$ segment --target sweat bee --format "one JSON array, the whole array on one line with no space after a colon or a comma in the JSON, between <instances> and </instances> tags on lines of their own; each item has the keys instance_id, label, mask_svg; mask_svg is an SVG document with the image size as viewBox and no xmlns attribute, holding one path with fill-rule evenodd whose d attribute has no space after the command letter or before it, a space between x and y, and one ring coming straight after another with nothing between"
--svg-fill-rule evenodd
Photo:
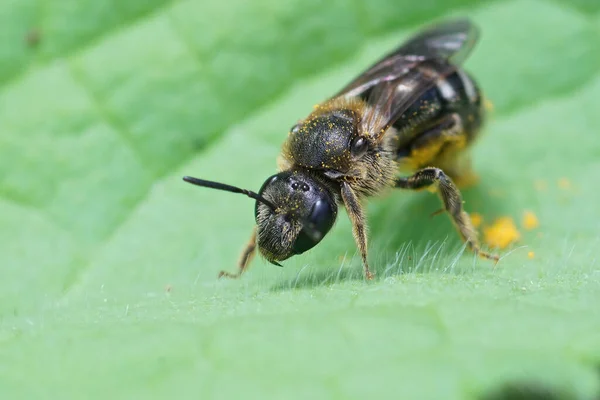
<instances>
[{"instance_id":1,"label":"sweat bee","mask_svg":"<svg viewBox=\"0 0 600 400\"><path fill-rule=\"evenodd\" d=\"M498 256L482 251L469 216L464 210L461 194L454 182L469 180L473 175L465 151L477 137L484 119L485 109L478 84L460 67L478 41L478 28L466 18L446 21L424 29L374 64L332 97L314 108L310 114L291 128L278 161L279 172L266 180L257 193L225 184L185 176L184 181L200 186L244 194L254 199L256 225L249 241L241 255L236 274L222 271L219 276L238 277L246 270L258 246L260 253L273 264L305 252L317 245L333 226L338 213L338 205L344 206L351 221L356 244L361 255L365 279L373 279L368 263L366 219L362 204L365 198L377 195L389 188L414 190L429 189L436 191L453 223L464 242L475 254L498 261ZM406 177L396 175L400 170L408 170L413 174Z\"/></svg>"}]
</instances>

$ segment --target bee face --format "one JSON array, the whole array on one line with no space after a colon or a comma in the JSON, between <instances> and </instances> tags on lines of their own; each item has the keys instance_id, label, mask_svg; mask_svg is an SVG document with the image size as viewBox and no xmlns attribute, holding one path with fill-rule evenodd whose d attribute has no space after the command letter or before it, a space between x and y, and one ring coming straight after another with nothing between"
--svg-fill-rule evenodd
<instances>
[{"instance_id":1,"label":"bee face","mask_svg":"<svg viewBox=\"0 0 600 400\"><path fill-rule=\"evenodd\" d=\"M267 179L258 194L277 206L275 211L260 201L256 201L255 212L259 252L269 261L275 263L304 252L315 246L328 232L334 224L337 214L337 205L331 191L321 182L306 174L295 171L287 171L275 175Z\"/></svg>"}]
</instances>

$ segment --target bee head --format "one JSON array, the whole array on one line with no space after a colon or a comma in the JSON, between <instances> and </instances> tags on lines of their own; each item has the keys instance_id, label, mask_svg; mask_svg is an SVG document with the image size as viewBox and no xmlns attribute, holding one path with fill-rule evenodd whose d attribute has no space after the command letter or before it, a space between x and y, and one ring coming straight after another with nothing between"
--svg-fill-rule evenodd
<instances>
[{"instance_id":1,"label":"bee head","mask_svg":"<svg viewBox=\"0 0 600 400\"><path fill-rule=\"evenodd\" d=\"M273 207L259 200L256 201L255 214L257 226L258 248L262 255L269 261L275 264L292 256L303 253L318 244L333 226L337 216L337 205L331 192L326 186L309 175L298 171L287 171L272 176L266 180L259 192L259 196L272 203Z\"/></svg>"},{"instance_id":2,"label":"bee head","mask_svg":"<svg viewBox=\"0 0 600 400\"><path fill-rule=\"evenodd\" d=\"M258 193L221 183L199 179L187 176L182 179L187 182L199 186L243 194L256 200L255 215L257 226L257 237L259 252L270 262L278 266L278 261L282 261L294 255L303 253L318 244L333 226L337 216L337 204L333 195L326 185L307 174L297 171L285 171L269 177L262 186Z\"/></svg>"}]
</instances>

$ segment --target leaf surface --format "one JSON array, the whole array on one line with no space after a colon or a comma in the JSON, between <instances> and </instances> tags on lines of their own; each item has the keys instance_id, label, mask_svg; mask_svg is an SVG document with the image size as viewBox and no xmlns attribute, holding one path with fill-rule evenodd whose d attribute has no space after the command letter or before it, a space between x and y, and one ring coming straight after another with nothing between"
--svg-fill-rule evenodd
<instances>
[{"instance_id":1,"label":"leaf surface","mask_svg":"<svg viewBox=\"0 0 600 400\"><path fill-rule=\"evenodd\" d=\"M52 1L47 4L26 0L0 4L0 217L0 397L5 398L44 398L56 393L73 398L241 398L491 398L519 390L541 390L560 396L592 398L600 392L600 270L598 264L600 183L600 57L600 6L594 1L513 0L509 1L297 1ZM521 242L496 266L461 253L461 245L447 217L428 218L440 206L432 194L395 192L368 203L371 255L378 280L365 284L345 214L321 245L305 255L287 261L282 270L259 260L241 281L216 280L218 270L232 269L253 225L253 203L243 197L194 188L180 180L189 174L255 189L274 171L279 147L293 123L422 24L438 17L469 14L482 28L482 39L466 65L495 107L472 158L481 183L464 192L467 210L481 213L486 224L503 215L514 218L522 232ZM541 227L530 231L520 228L526 210L537 215Z\"/></svg>"}]
</instances>

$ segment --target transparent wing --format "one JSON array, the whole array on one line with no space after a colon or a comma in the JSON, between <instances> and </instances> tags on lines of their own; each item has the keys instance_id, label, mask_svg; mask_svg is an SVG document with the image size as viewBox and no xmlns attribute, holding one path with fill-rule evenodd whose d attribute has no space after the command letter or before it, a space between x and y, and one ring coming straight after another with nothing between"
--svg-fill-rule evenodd
<instances>
[{"instance_id":1,"label":"transparent wing","mask_svg":"<svg viewBox=\"0 0 600 400\"><path fill-rule=\"evenodd\" d=\"M426 58L439 58L447 60L456 65L462 64L466 59L472 50L479 37L479 31L477 27L467 19L458 19L431 26L407 41L399 50L406 54L418 54Z\"/></svg>"},{"instance_id":2,"label":"transparent wing","mask_svg":"<svg viewBox=\"0 0 600 400\"><path fill-rule=\"evenodd\" d=\"M456 65L436 63L435 68L431 68L427 63L422 63L394 80L385 81L373 86L368 96L367 102L371 106L365 114L361 123L362 131L376 141L399 119L409 106L413 104L426 91L434 86L440 79L456 70Z\"/></svg>"},{"instance_id":3,"label":"transparent wing","mask_svg":"<svg viewBox=\"0 0 600 400\"><path fill-rule=\"evenodd\" d=\"M455 65L460 65L469 55L479 37L479 29L467 19L456 19L446 21L427 27L394 50L383 57L337 93L334 97L343 96L358 96L375 86L381 83L393 81L406 74L418 65L427 60L444 60Z\"/></svg>"}]
</instances>

